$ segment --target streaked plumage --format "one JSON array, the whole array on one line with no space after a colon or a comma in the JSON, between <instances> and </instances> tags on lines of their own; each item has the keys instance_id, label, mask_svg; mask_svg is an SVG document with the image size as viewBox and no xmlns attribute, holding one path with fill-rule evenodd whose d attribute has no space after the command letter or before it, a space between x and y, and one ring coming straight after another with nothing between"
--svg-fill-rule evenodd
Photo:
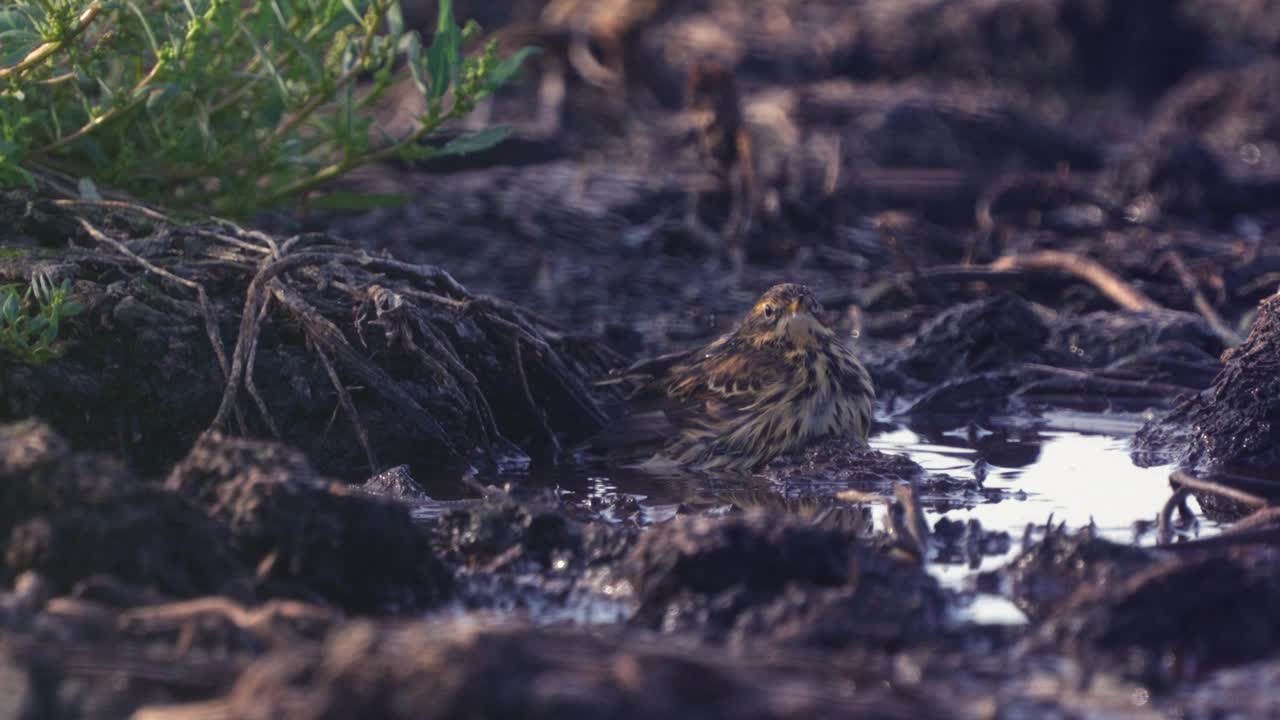
<instances>
[{"instance_id":1,"label":"streaked plumage","mask_svg":"<svg viewBox=\"0 0 1280 720\"><path fill-rule=\"evenodd\" d=\"M733 332L698 350L669 355L634 365L613 381L633 380L645 383L624 403L621 415L601 432L593 444L616 457L641 461L641 467L658 470L674 466L703 471L734 471L751 469L779 454L794 451L825 435L841 435L864 443L870 428L874 393L868 373L851 352L816 316L821 310L808 288L797 284L781 284L768 290Z\"/></svg>"}]
</instances>

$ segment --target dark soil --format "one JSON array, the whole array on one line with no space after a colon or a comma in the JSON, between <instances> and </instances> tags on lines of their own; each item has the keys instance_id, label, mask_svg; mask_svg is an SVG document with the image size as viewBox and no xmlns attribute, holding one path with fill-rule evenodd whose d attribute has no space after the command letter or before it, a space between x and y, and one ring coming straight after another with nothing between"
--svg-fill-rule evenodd
<instances>
[{"instance_id":1,"label":"dark soil","mask_svg":"<svg viewBox=\"0 0 1280 720\"><path fill-rule=\"evenodd\" d=\"M1273 475L1280 467L1280 296L1273 296L1260 304L1247 340L1223 354L1224 366L1207 389L1183 400L1168 414L1144 427L1136 438L1136 456L1147 463L1172 458L1205 470L1233 471L1259 475Z\"/></svg>"},{"instance_id":2,"label":"dark soil","mask_svg":"<svg viewBox=\"0 0 1280 720\"><path fill-rule=\"evenodd\" d=\"M1275 715L1276 628L1280 421L1280 4L1222 0L917 0L890 2L687 0L523 0L458 4L506 48L538 44L545 52L467 123L512 125L514 138L492 150L454 159L372 166L342 181L342 190L409 194L406 205L352 214L308 208L238 224L176 224L150 210L60 197L49 188L0 194L0 283L28 283L36 272L69 281L87 310L64 326L60 357L35 367L0 352L0 717L601 717L1215 717ZM948 516L928 527L921 512L1005 501L1010 492L923 468L910 458L829 440L738 477L635 477L568 452L602 426L616 394L592 382L626 362L703 343L728 329L763 289L779 281L807 283L824 303L824 319L854 346L876 379L878 429L908 425L925 443L958 444L1008 468L1036 463L1038 447L1018 440L1054 412L1105 421L1145 413L1134 458L1181 465L1146 546L1036 519L1012 562L996 562L1018 539ZM964 615L975 592L938 580L944 565L967 565L979 592L1006 597L1028 617L1024 625L985 625ZM1188 495L1217 517L1241 518L1211 537L1188 538ZM413 116L412 94L393 91L383 115L392 124ZM406 22L430 32L435 3L409 2ZM671 503L642 505L620 477Z\"/></svg>"}]
</instances>

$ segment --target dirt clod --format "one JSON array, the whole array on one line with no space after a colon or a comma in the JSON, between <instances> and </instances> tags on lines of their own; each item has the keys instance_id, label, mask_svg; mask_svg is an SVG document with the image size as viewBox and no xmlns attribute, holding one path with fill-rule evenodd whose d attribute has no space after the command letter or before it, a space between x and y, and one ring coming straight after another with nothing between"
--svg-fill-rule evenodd
<instances>
[{"instance_id":1,"label":"dirt clod","mask_svg":"<svg viewBox=\"0 0 1280 720\"><path fill-rule=\"evenodd\" d=\"M5 573L9 578L25 571L37 571L58 589L65 591L82 577L102 573L179 596L223 592L242 596L248 586L231 549L227 531L185 496L138 479L116 461L94 454L72 453L65 440L45 423L29 421L0 426L0 540L3 544Z\"/></svg>"},{"instance_id":2,"label":"dirt clod","mask_svg":"<svg viewBox=\"0 0 1280 720\"><path fill-rule=\"evenodd\" d=\"M276 444L240 439L212 433L202 438L164 483L173 492L195 499L229 529L232 543L245 565L255 568L259 592L266 595L325 600L357 612L406 611L440 601L449 594L450 576L430 550L425 533L413 524L403 503L376 497L317 475L300 452Z\"/></svg>"}]
</instances>

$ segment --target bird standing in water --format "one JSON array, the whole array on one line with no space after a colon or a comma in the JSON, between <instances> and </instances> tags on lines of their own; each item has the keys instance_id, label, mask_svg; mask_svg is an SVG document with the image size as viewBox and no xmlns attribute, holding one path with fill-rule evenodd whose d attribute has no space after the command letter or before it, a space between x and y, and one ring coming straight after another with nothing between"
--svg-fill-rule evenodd
<instances>
[{"instance_id":1,"label":"bird standing in water","mask_svg":"<svg viewBox=\"0 0 1280 720\"><path fill-rule=\"evenodd\" d=\"M734 331L704 347L636 364L608 382L637 381L644 383L623 403L623 413L600 432L593 445L618 459L640 461L639 467L659 471L681 468L698 471L747 471L782 453L794 451L825 435L845 436L864 444L871 426L874 392L869 375L853 354L818 317L822 309L806 286L780 283L766 291Z\"/></svg>"}]
</instances>

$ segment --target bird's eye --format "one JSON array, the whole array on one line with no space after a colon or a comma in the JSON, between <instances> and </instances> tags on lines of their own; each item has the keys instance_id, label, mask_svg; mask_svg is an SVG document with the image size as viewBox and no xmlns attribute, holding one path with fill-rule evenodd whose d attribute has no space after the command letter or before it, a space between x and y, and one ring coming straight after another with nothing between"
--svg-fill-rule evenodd
<instances>
[{"instance_id":1,"label":"bird's eye","mask_svg":"<svg viewBox=\"0 0 1280 720\"><path fill-rule=\"evenodd\" d=\"M762 308L762 314L765 319L772 319L775 315L776 310L773 304L765 304Z\"/></svg>"}]
</instances>

